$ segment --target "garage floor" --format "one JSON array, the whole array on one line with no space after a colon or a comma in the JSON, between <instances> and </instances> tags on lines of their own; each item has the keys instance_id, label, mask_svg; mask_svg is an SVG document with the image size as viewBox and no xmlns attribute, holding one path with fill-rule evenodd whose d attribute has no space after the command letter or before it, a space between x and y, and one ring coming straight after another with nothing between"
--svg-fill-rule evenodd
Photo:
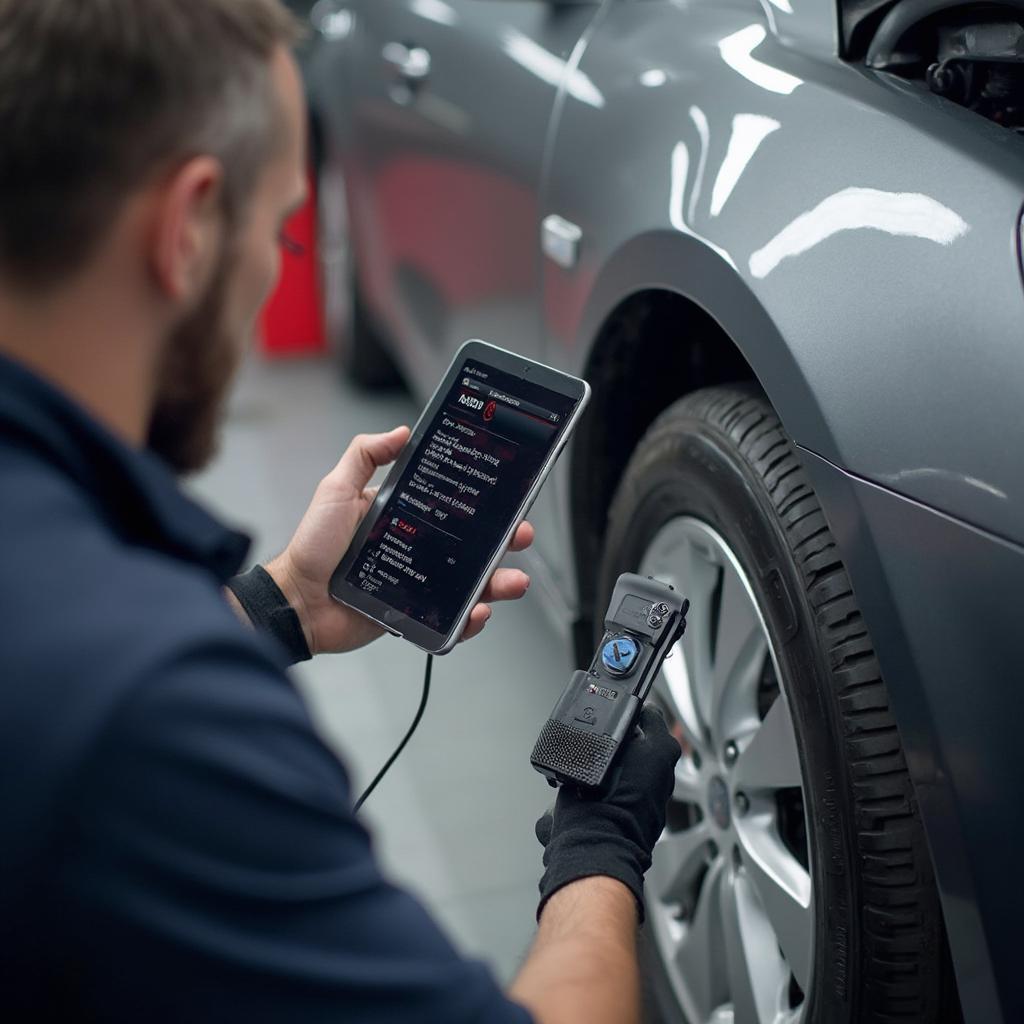
<instances>
[{"instance_id":1,"label":"garage floor","mask_svg":"<svg viewBox=\"0 0 1024 1024\"><path fill-rule=\"evenodd\" d=\"M566 638L551 623L534 587L522 603L500 606L482 636L435 663L431 700L417 735L363 810L390 874L427 903L464 954L489 961L502 982L512 978L532 939L541 850L533 834L534 819L551 801L551 791L527 761L533 742L571 668ZM245 368L234 396L219 459L193 486L196 493L226 519L255 536L254 559L264 561L284 548L320 478L333 466L353 435L414 423L418 410L406 395L369 398L343 385L329 360L267 363L254 358ZM369 648L346 656L322 657L295 671L295 680L307 697L325 737L342 754L358 792L372 778L406 731L419 701L425 656L405 642L387 637Z\"/></svg>"}]
</instances>

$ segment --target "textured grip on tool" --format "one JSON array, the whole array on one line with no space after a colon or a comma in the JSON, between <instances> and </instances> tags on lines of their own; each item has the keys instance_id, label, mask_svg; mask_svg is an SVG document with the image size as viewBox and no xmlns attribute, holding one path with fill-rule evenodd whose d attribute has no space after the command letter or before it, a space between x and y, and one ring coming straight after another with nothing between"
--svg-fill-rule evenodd
<instances>
[{"instance_id":1,"label":"textured grip on tool","mask_svg":"<svg viewBox=\"0 0 1024 1024\"><path fill-rule=\"evenodd\" d=\"M618 745L610 736L577 730L555 719L549 719L539 736L531 757L531 763L542 769L547 768L567 779L571 779L583 785L596 786L602 782Z\"/></svg>"}]
</instances>

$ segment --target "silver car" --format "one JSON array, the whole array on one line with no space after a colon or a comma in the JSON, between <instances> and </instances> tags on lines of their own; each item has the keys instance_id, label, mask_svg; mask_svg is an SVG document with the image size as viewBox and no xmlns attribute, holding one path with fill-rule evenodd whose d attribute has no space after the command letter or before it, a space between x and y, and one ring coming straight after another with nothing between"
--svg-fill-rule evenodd
<instances>
[{"instance_id":1,"label":"silver car","mask_svg":"<svg viewBox=\"0 0 1024 1024\"><path fill-rule=\"evenodd\" d=\"M1024 342L1019 230L1024 181L1024 3L888 0L321 0L310 14L316 37L309 65L329 322L347 372L368 386L400 374L425 398L461 341L478 336L588 378L595 400L537 511L542 588L587 658L614 579L627 568L674 582L692 601L691 627L656 690L683 749L666 829L647 880L645 950L655 1020L709 1024L953 1021L1012 1024L1024 1020L1022 851L1024 766Z\"/></svg>"}]
</instances>

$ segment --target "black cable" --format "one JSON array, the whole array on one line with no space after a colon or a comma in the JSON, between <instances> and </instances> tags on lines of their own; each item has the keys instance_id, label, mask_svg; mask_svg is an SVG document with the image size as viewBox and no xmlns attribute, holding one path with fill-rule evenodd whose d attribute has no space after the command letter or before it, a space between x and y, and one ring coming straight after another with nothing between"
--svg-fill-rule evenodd
<instances>
[{"instance_id":1,"label":"black cable","mask_svg":"<svg viewBox=\"0 0 1024 1024\"><path fill-rule=\"evenodd\" d=\"M426 663L421 701L413 721L407 733L391 756L355 803L353 811L358 812L362 806L398 758L414 734L424 714L428 701L432 671L433 655L428 653Z\"/></svg>"}]
</instances>

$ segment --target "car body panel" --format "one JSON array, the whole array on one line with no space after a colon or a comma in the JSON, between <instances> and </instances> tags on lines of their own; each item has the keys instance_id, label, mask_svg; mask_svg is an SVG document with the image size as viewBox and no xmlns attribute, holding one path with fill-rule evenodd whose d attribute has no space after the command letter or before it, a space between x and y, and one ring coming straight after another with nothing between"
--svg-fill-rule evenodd
<instances>
[{"instance_id":1,"label":"car body panel","mask_svg":"<svg viewBox=\"0 0 1024 1024\"><path fill-rule=\"evenodd\" d=\"M1020 140L972 115L886 78L806 59L778 45L744 9L695 3L685 13L687 48L678 48L683 13L674 2L612 3L582 56L581 69L603 94L601 109L568 102L559 122L541 211L560 215L583 228L583 262L572 274L545 262L544 306L550 357L580 369L597 323L627 291L659 284L692 297L723 324L738 314L728 303L717 308L691 282L689 244L651 280L647 266L630 281L619 272L614 294L598 279L619 261L636 259L637 240L673 233L703 244L749 290L785 340L781 347L757 333L758 323L726 325L798 442L856 473L1004 537L1024 539L1024 462L1005 441L1007 425L1015 422L1024 385L1024 305L1017 252L1024 160ZM608 161L607 138L615 138L615 175L578 174Z\"/></svg>"},{"instance_id":2,"label":"car body panel","mask_svg":"<svg viewBox=\"0 0 1024 1024\"><path fill-rule=\"evenodd\" d=\"M819 0L760 0L765 18L772 33L785 44L799 49L805 53L825 57L833 56L837 52L839 36L836 3Z\"/></svg>"},{"instance_id":3,"label":"car body panel","mask_svg":"<svg viewBox=\"0 0 1024 1024\"><path fill-rule=\"evenodd\" d=\"M584 5L557 9L543 0L374 0L357 6L360 34L350 100L353 145L346 154L346 171L357 176L361 184L359 208L353 210L369 295L408 350L403 354L427 376L440 372L470 332L485 336L495 344L536 354L539 269L538 203L547 131L565 64L595 10ZM381 57L384 48L395 45L419 48L430 55L430 73L421 84L411 86Z\"/></svg>"},{"instance_id":4,"label":"car body panel","mask_svg":"<svg viewBox=\"0 0 1024 1024\"><path fill-rule=\"evenodd\" d=\"M1022 603L1019 596L1024 578L1024 547L1009 543L845 472L806 451L803 458L843 554L882 665L932 853L963 1007L967 1024L1024 1021L1024 980L1018 967L1024 947L1019 924L1024 916L1024 895L1014 882L1024 835L1018 787L1021 777L1019 723L1024 715L1018 635Z\"/></svg>"},{"instance_id":5,"label":"car body panel","mask_svg":"<svg viewBox=\"0 0 1024 1024\"><path fill-rule=\"evenodd\" d=\"M1004 855L974 841L958 850L951 836L1007 830L1004 851L1017 850L1024 836L998 809L1014 806L1016 728L1007 728L1005 699L978 701L976 686L1014 678L1007 647L1023 604L1021 551L925 508L931 506L1003 537L1024 538L1024 464L1011 437L1024 391L1021 282L1016 242L1024 175L1019 139L892 79L875 79L855 69L812 61L775 43L746 12L730 6L694 5L687 11L688 47L678 51L678 6L653 2L610 5L580 61L605 100L601 113L567 102L557 129L543 206L582 227L585 257L575 274L545 263L546 359L578 372L604 319L631 293L653 287L675 290L707 309L742 351L798 444L865 479L860 529L876 528L884 573L875 572L852 527L838 536L887 678L933 849L967 1020L998 1021L1000 1000L982 948L1004 950L1024 903L1006 894ZM847 524L853 507L817 478L829 523ZM983 579L985 615L969 629L955 611ZM598 166L606 137L616 139L616 175L580 178L577 168ZM919 516L934 526L929 550L904 547L903 534ZM959 787L965 765L984 777L989 795ZM1002 992L1003 1020L1016 1020L1017 995ZM885 608L905 614L903 629L895 630ZM1004 989L1014 981L1006 962L997 966ZM953 588L951 563L962 577Z\"/></svg>"}]
</instances>

